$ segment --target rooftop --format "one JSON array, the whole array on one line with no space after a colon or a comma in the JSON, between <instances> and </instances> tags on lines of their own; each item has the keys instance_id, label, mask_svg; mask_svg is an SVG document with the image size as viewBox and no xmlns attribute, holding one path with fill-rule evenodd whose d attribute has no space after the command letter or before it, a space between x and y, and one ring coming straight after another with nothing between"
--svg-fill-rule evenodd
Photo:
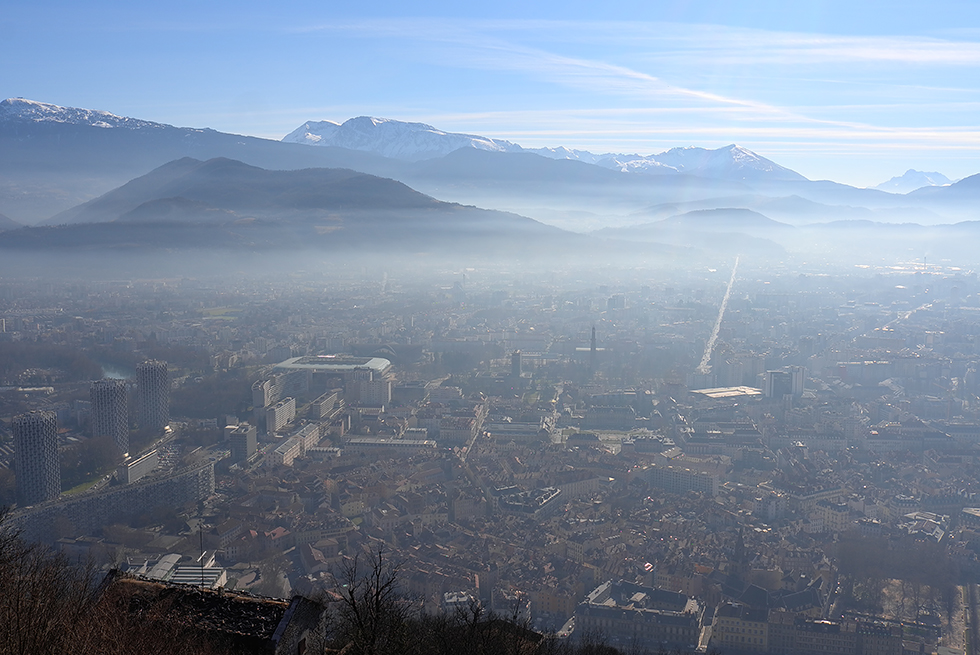
<instances>
[{"instance_id":1,"label":"rooftop","mask_svg":"<svg viewBox=\"0 0 980 655\"><path fill-rule=\"evenodd\" d=\"M178 585L132 577L124 574L118 574L107 589L113 601L137 611L155 608L164 613L172 614L172 620L190 620L198 630L208 633L219 633L244 637L249 641L270 641L286 614L290 604L288 600L261 598L225 591L214 591L192 586Z\"/></svg>"},{"instance_id":2,"label":"rooftop","mask_svg":"<svg viewBox=\"0 0 980 655\"><path fill-rule=\"evenodd\" d=\"M303 356L288 359L274 366L278 370L310 370L316 372L346 372L358 369L368 369L382 373L392 366L389 360L377 357L358 357L341 354L331 355Z\"/></svg>"},{"instance_id":3,"label":"rooftop","mask_svg":"<svg viewBox=\"0 0 980 655\"><path fill-rule=\"evenodd\" d=\"M746 397L761 396L763 392L759 389L745 386L733 386L731 387L721 387L690 390L690 393L704 396L711 399L719 399L741 397Z\"/></svg>"}]
</instances>

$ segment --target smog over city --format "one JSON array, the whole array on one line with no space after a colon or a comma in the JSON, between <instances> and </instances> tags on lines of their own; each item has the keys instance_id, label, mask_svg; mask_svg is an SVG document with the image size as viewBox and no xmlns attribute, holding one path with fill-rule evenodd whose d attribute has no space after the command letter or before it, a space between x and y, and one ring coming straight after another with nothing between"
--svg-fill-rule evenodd
<instances>
[{"instance_id":1,"label":"smog over city","mask_svg":"<svg viewBox=\"0 0 980 655\"><path fill-rule=\"evenodd\" d=\"M172 2L146 7L101 0L81 6L45 1L3 10L0 100L0 653L389 653L978 655L980 630L980 8L969 2L692 2L462 6L444 3L354 5Z\"/></svg>"}]
</instances>

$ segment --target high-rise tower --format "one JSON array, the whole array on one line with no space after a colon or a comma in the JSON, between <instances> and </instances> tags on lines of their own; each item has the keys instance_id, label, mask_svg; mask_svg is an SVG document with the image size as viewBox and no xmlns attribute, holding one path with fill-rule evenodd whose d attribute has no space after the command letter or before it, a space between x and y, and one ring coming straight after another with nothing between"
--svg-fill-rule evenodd
<instances>
[{"instance_id":1,"label":"high-rise tower","mask_svg":"<svg viewBox=\"0 0 980 655\"><path fill-rule=\"evenodd\" d=\"M141 428L156 431L162 430L169 422L170 384L168 366L165 361L148 360L137 365L136 374L139 404L139 423Z\"/></svg>"},{"instance_id":2,"label":"high-rise tower","mask_svg":"<svg viewBox=\"0 0 980 655\"><path fill-rule=\"evenodd\" d=\"M16 416L12 424L14 438L18 502L22 505L32 505L57 498L61 490L60 465L58 449L57 426L56 415L52 412L39 410Z\"/></svg>"},{"instance_id":3,"label":"high-rise tower","mask_svg":"<svg viewBox=\"0 0 980 655\"><path fill-rule=\"evenodd\" d=\"M593 326L591 332L590 347L589 372L594 375L596 368L597 345L596 332L595 326Z\"/></svg>"},{"instance_id":4,"label":"high-rise tower","mask_svg":"<svg viewBox=\"0 0 980 655\"><path fill-rule=\"evenodd\" d=\"M129 450L128 395L127 385L123 380L109 379L102 379L92 383L90 388L92 432L94 437L110 436L113 440L121 454L126 455Z\"/></svg>"}]
</instances>

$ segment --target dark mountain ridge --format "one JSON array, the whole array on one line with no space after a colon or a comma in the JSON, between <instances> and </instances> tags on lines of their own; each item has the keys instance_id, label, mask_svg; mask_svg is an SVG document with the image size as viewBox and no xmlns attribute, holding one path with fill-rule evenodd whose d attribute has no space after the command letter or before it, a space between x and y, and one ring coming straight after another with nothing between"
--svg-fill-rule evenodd
<instances>
[{"instance_id":1,"label":"dark mountain ridge","mask_svg":"<svg viewBox=\"0 0 980 655\"><path fill-rule=\"evenodd\" d=\"M243 249L419 251L433 249L502 248L515 250L538 247L543 243L572 247L585 239L518 215L442 202L415 191L399 182L344 169L306 169L290 171L270 171L225 158L202 161L185 158L169 163L114 190L59 215L57 225L11 230L0 235L0 248L33 250L164 249Z\"/></svg>"},{"instance_id":2,"label":"dark mountain ridge","mask_svg":"<svg viewBox=\"0 0 980 655\"><path fill-rule=\"evenodd\" d=\"M22 227L23 226L19 223L0 213L0 231L3 231L15 229Z\"/></svg>"},{"instance_id":3,"label":"dark mountain ridge","mask_svg":"<svg viewBox=\"0 0 980 655\"><path fill-rule=\"evenodd\" d=\"M208 208L259 215L317 211L405 209L437 208L441 203L398 182L346 169L317 168L283 171L267 170L226 158L217 158L202 162L189 157L168 163L97 198L61 213L46 222L51 225L114 221L151 201L160 207L160 201L167 199L183 199L180 209L185 214L194 207L204 210Z\"/></svg>"}]
</instances>

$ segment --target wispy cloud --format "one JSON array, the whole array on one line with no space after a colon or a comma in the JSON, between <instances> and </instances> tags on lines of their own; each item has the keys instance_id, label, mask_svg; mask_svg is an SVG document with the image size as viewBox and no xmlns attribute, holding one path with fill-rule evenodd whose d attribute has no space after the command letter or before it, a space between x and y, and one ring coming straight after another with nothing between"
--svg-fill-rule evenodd
<instances>
[{"instance_id":1,"label":"wispy cloud","mask_svg":"<svg viewBox=\"0 0 980 655\"><path fill-rule=\"evenodd\" d=\"M536 109L432 112L412 117L448 128L505 138L527 145L566 146L601 151L651 152L674 145L720 145L734 141L773 153L936 152L968 154L980 148L980 129L974 125L980 94L970 69L980 66L980 34L969 31L929 35L861 36L783 32L712 25L657 23L387 19L339 22L301 28L306 32L411 44L401 52L431 66L511 75L513 96L505 93L499 106L532 105ZM528 90L535 85L558 92L552 99L538 102L540 95Z\"/></svg>"},{"instance_id":2,"label":"wispy cloud","mask_svg":"<svg viewBox=\"0 0 980 655\"><path fill-rule=\"evenodd\" d=\"M328 26L303 28L304 31L337 31L353 34L369 33L374 36L396 37L420 42L428 50L433 61L455 67L518 73L551 83L588 91L596 96L613 95L667 106L680 103L682 111L688 109L683 103L697 102L700 107L728 107L732 116L764 116L771 120L808 120L778 106L754 100L697 89L666 81L657 76L629 67L597 59L566 55L522 44L476 29L481 26L486 31L486 24L404 21L389 20L332 24ZM494 21L491 26L502 24Z\"/></svg>"},{"instance_id":3,"label":"wispy cloud","mask_svg":"<svg viewBox=\"0 0 980 655\"><path fill-rule=\"evenodd\" d=\"M379 19L373 20L346 21L296 28L296 31L337 31L433 41L460 41L493 37L502 41L517 42L532 39L536 42L605 45L613 43L619 48L661 57L675 56L694 57L720 64L740 65L754 63L785 65L877 62L961 66L980 66L980 29L966 29L946 32L946 38L914 35L874 36L850 36L767 30L705 24L646 22L598 22L518 20Z\"/></svg>"},{"instance_id":4,"label":"wispy cloud","mask_svg":"<svg viewBox=\"0 0 980 655\"><path fill-rule=\"evenodd\" d=\"M867 123L808 115L797 108L790 109L763 102L709 92L669 83L658 77L632 68L599 60L570 56L520 44L480 32L472 24L412 23L410 30L400 21L329 27L335 29L359 31L369 29L438 44L439 56L448 58L454 66L520 73L555 83L588 91L592 94L624 96L642 103L656 103L656 107L633 107L632 112L671 114L688 118L709 114L722 124L713 127L700 124L698 131L703 134L732 132L735 124L767 123L770 135L778 132L833 138L846 134L912 138L913 133L900 128L883 128ZM750 44L789 49L791 45L809 53L832 53L832 39L745 30L728 30L707 26L681 26L682 35L673 30L667 40L692 44L712 44L708 50L731 57L733 52L751 52ZM907 41L849 38L835 41L848 44L847 52L834 53L835 57L883 58L891 51L909 52ZM499 22L489 23L489 28L541 30L544 25L538 21L532 24ZM598 27L599 32L610 29L625 30L627 36L649 32L649 27L631 27L621 24L605 24ZM814 105L808 109L826 114L831 107ZM950 49L939 49L933 53L937 61ZM924 133L933 138L945 133L927 129ZM968 58L963 55L946 60L961 62ZM744 126L737 131L748 134L753 131ZM912 57L921 57L925 50L920 48ZM891 110L901 107L900 103L889 103ZM658 133L664 134L664 126L657 126ZM795 124L792 128L778 126L787 123ZM597 110L589 109L588 114L595 115ZM975 54L980 57L980 45Z\"/></svg>"},{"instance_id":5,"label":"wispy cloud","mask_svg":"<svg viewBox=\"0 0 980 655\"><path fill-rule=\"evenodd\" d=\"M790 66L821 64L873 63L945 66L980 66L980 42L973 40L955 40L914 36L846 36L781 32L699 26L686 26L663 40L664 47L650 53L652 57L679 56L733 66L751 64Z\"/></svg>"}]
</instances>

